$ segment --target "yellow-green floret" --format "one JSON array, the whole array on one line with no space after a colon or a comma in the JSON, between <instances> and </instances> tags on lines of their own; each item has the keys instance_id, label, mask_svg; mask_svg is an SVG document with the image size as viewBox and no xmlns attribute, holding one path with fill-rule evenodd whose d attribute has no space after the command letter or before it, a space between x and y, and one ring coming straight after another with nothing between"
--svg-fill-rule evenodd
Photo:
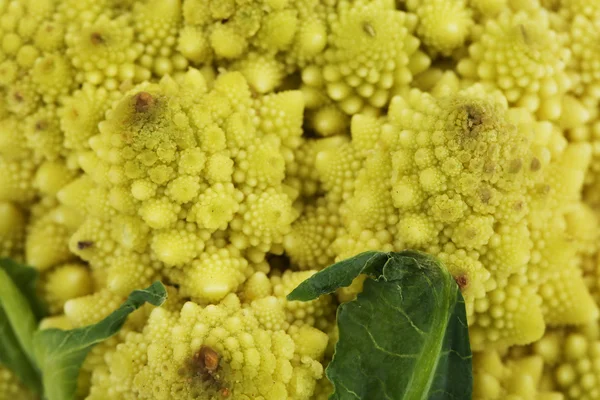
<instances>
[{"instance_id":1,"label":"yellow-green floret","mask_svg":"<svg viewBox=\"0 0 600 400\"><path fill-rule=\"evenodd\" d=\"M518 400L564 400L561 392L546 390L540 387L544 369L544 360L540 355L522 356L503 360L497 351L485 351L475 355L473 361L474 368L473 395L473 400L499 400L503 399Z\"/></svg>"},{"instance_id":2,"label":"yellow-green floret","mask_svg":"<svg viewBox=\"0 0 600 400\"><path fill-rule=\"evenodd\" d=\"M242 304L236 295L230 293L218 304L203 307L191 302L184 304L180 312L170 312L162 308L153 310L142 333L131 333L108 358L107 368L94 373L92 379L93 383L89 400L112 398L165 399L192 399L247 398L279 399L283 398L310 399L315 389L316 381L323 376L323 368L320 362L327 344L327 335L313 328L308 328L295 338L279 328L286 318L283 313L267 321L256 315L254 304Z\"/></svg>"},{"instance_id":3,"label":"yellow-green floret","mask_svg":"<svg viewBox=\"0 0 600 400\"><path fill-rule=\"evenodd\" d=\"M330 204L329 221L337 208L343 226L331 246L337 260L371 249L394 251L411 248L429 251L443 260L461 287L466 300L473 349L529 343L542 336L545 324L584 323L597 317L597 309L585 287L578 264L579 245L570 233L566 215L577 203L591 149L586 145L567 145L550 123L537 122L525 110L508 108L503 95L487 95L480 85L466 90L437 98L415 89L393 99L385 119L355 114L351 127L352 141L335 149L325 149L316 155L315 165L326 194L323 201ZM319 219L306 215L297 221L285 244L288 254L301 265L323 257L323 248L310 244L318 230L326 227ZM341 299L348 299L360 286L358 280L355 286L341 291Z\"/></svg>"},{"instance_id":4,"label":"yellow-green floret","mask_svg":"<svg viewBox=\"0 0 600 400\"><path fill-rule=\"evenodd\" d=\"M10 370L0 365L0 399L31 400L36 400L37 396L28 390Z\"/></svg>"},{"instance_id":5,"label":"yellow-green floret","mask_svg":"<svg viewBox=\"0 0 600 400\"><path fill-rule=\"evenodd\" d=\"M414 29L417 21L415 15L399 11L393 8L389 2L381 1L368 2L362 1L350 2L342 1L329 11L329 30L328 45L321 56L302 70L302 80L308 108L312 110L309 120L313 129L324 135L331 135L332 127L344 125L345 115L360 112L377 113L388 104L394 90L406 86L412 79L413 73L420 72L429 65L429 60L425 54L417 51L419 42L411 33Z\"/></svg>"},{"instance_id":6,"label":"yellow-green floret","mask_svg":"<svg viewBox=\"0 0 600 400\"><path fill-rule=\"evenodd\" d=\"M408 10L416 14L419 20L416 32L430 51L434 53L438 52L445 55L449 55L455 50L463 46L468 36L471 26L473 25L471 9L467 7L465 0L407 0L406 5Z\"/></svg>"},{"instance_id":7,"label":"yellow-green floret","mask_svg":"<svg viewBox=\"0 0 600 400\"><path fill-rule=\"evenodd\" d=\"M540 340L524 349L517 348L511 351L514 357L537 357L543 360L544 369L541 384L544 388L560 393L565 400L590 400L600 398L600 380L598 376L598 366L600 362L600 339L597 322L583 326L570 328L553 329L547 332Z\"/></svg>"},{"instance_id":8,"label":"yellow-green floret","mask_svg":"<svg viewBox=\"0 0 600 400\"><path fill-rule=\"evenodd\" d=\"M322 371L331 360L340 334L335 323L338 304L353 299L361 289L364 275L336 293L308 302L288 301L286 295L320 269L366 250L395 251L414 249L428 252L444 261L465 297L473 359L474 400L600 400L600 248L600 0L0 0L0 258L9 257L39 270L38 293L50 311L39 327L69 329L96 323L116 309L131 292L159 280L166 284L170 299L161 307L144 306L132 314L117 335L94 347L84 362L78 381L78 398L91 400L186 399L328 399L334 388ZM13 374L0 365L0 399L34 399Z\"/></svg>"},{"instance_id":9,"label":"yellow-green floret","mask_svg":"<svg viewBox=\"0 0 600 400\"><path fill-rule=\"evenodd\" d=\"M50 313L54 315L62 313L65 304L68 300L89 295L93 290L93 279L89 270L85 265L78 263L65 263L54 268L42 276L42 297L47 305Z\"/></svg>"},{"instance_id":10,"label":"yellow-green floret","mask_svg":"<svg viewBox=\"0 0 600 400\"><path fill-rule=\"evenodd\" d=\"M6 201L0 201L0 257L10 257L18 260L23 258L23 242L25 235L25 230L26 226L25 221L25 217L22 210L14 204Z\"/></svg>"},{"instance_id":11,"label":"yellow-green floret","mask_svg":"<svg viewBox=\"0 0 600 400\"><path fill-rule=\"evenodd\" d=\"M220 75L210 89L200 71L191 70L176 80L166 77L156 84L142 84L131 89L113 106L99 126L99 133L89 139L91 150L81 152L77 160L86 174L64 188L58 195L63 203L88 216L70 240L71 250L91 264L93 270L105 270L107 287L121 295L154 279L157 273L181 285L182 293L198 301L218 301L237 288L252 272L268 251L278 251L298 212L292 207L293 197L283 184L286 163L293 160L292 150L300 144L303 101L299 92L289 91L254 98L246 81L239 72Z\"/></svg>"},{"instance_id":12,"label":"yellow-green floret","mask_svg":"<svg viewBox=\"0 0 600 400\"><path fill-rule=\"evenodd\" d=\"M552 29L550 12L540 8L532 12L504 10L497 18L490 19L475 29L473 42L468 49L468 56L460 60L457 69L465 78L486 84L501 90L511 104L526 108L533 112L537 112L541 119L555 120L560 117L563 97L571 83L566 71L566 66L571 54L567 45L567 36Z\"/></svg>"}]
</instances>

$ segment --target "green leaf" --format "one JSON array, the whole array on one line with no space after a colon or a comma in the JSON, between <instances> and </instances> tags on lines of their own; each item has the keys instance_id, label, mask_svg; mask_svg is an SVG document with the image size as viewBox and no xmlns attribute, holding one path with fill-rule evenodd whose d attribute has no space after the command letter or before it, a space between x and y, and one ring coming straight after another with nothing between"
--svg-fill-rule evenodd
<instances>
[{"instance_id":1,"label":"green leaf","mask_svg":"<svg viewBox=\"0 0 600 400\"><path fill-rule=\"evenodd\" d=\"M20 264L10 259L4 258L0 260L0 268L4 269L11 278L14 283L23 294L29 303L32 311L38 321L45 317L47 314L47 310L44 304L40 300L37 294L37 281L39 277L38 269Z\"/></svg>"},{"instance_id":2,"label":"green leaf","mask_svg":"<svg viewBox=\"0 0 600 400\"><path fill-rule=\"evenodd\" d=\"M36 393L41 393L42 389L41 375L22 348L10 324L7 316L3 308L0 308L0 363L13 372L20 380L23 384Z\"/></svg>"},{"instance_id":3,"label":"green leaf","mask_svg":"<svg viewBox=\"0 0 600 400\"><path fill-rule=\"evenodd\" d=\"M66 331L55 329L49 329L38 331L35 335L34 340L35 352L43 374L44 396L49 400L71 400L75 398L79 371L86 356L94 345L114 335L124 324L128 315L147 302L157 306L161 305L167 298L166 288L159 282L155 282L146 289L133 291L125 302L116 310L100 322L89 326Z\"/></svg>"},{"instance_id":4,"label":"green leaf","mask_svg":"<svg viewBox=\"0 0 600 400\"><path fill-rule=\"evenodd\" d=\"M31 268L17 264L10 260L0 258L0 362L7 367L28 387L37 393L41 393L41 379L35 363L35 358L33 348L33 336L37 328L38 320L37 315L43 316L43 309L38 301L35 292L35 283L37 279L37 271ZM38 315L32 310L34 306Z\"/></svg>"},{"instance_id":5,"label":"green leaf","mask_svg":"<svg viewBox=\"0 0 600 400\"><path fill-rule=\"evenodd\" d=\"M415 400L470 399L472 391L472 365L465 306L459 287L439 260L426 254L413 251L405 251L400 253L383 253L367 252L335 264L321 271L302 283L287 296L289 300L311 300L345 286L362 273L367 275L363 290L355 300L339 305L337 316L339 338L333 358L326 371L327 378L334 384L334 392L329 399L392 399Z\"/></svg>"}]
</instances>

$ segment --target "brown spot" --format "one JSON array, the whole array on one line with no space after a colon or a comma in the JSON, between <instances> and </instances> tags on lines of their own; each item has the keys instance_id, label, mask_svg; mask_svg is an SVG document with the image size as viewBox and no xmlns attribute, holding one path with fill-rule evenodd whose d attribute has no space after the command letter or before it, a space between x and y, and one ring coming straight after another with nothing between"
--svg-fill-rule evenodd
<instances>
[{"instance_id":1,"label":"brown spot","mask_svg":"<svg viewBox=\"0 0 600 400\"><path fill-rule=\"evenodd\" d=\"M46 62L43 65L45 71L49 71L51 72L56 66L55 60L52 58L50 58L44 61Z\"/></svg>"},{"instance_id":2,"label":"brown spot","mask_svg":"<svg viewBox=\"0 0 600 400\"><path fill-rule=\"evenodd\" d=\"M47 129L48 125L47 121L41 120L39 121L37 121L35 125L35 129L38 131L41 131Z\"/></svg>"},{"instance_id":3,"label":"brown spot","mask_svg":"<svg viewBox=\"0 0 600 400\"><path fill-rule=\"evenodd\" d=\"M216 378L216 372L219 366L220 360L220 356L215 350L208 346L202 345L198 352L194 354L191 361L192 365L191 365L194 372L194 375L203 377L204 378Z\"/></svg>"},{"instance_id":4,"label":"brown spot","mask_svg":"<svg viewBox=\"0 0 600 400\"><path fill-rule=\"evenodd\" d=\"M470 229L465 232L465 237L468 239L473 239L477 237L477 231L474 229Z\"/></svg>"},{"instance_id":5,"label":"brown spot","mask_svg":"<svg viewBox=\"0 0 600 400\"><path fill-rule=\"evenodd\" d=\"M218 368L220 360L220 356L215 350L210 347L206 346L202 346L198 354L199 354L200 359L203 364L205 369L210 372L214 371Z\"/></svg>"},{"instance_id":6,"label":"brown spot","mask_svg":"<svg viewBox=\"0 0 600 400\"><path fill-rule=\"evenodd\" d=\"M376 36L376 32L373 26L368 22L364 22L363 25L363 31L368 35L371 37L375 37Z\"/></svg>"},{"instance_id":7,"label":"brown spot","mask_svg":"<svg viewBox=\"0 0 600 400\"><path fill-rule=\"evenodd\" d=\"M473 106L469 105L466 107L467 117L467 122L468 128L472 128L477 126L481 124L482 122L482 115L481 110Z\"/></svg>"},{"instance_id":8,"label":"brown spot","mask_svg":"<svg viewBox=\"0 0 600 400\"><path fill-rule=\"evenodd\" d=\"M540 185L538 188L539 193L542 194L547 194L549 193L551 188L550 187L550 186L546 184L544 185Z\"/></svg>"},{"instance_id":9,"label":"brown spot","mask_svg":"<svg viewBox=\"0 0 600 400\"><path fill-rule=\"evenodd\" d=\"M22 102L24 99L23 95L19 92L15 92L13 96L16 101L18 102Z\"/></svg>"},{"instance_id":10,"label":"brown spot","mask_svg":"<svg viewBox=\"0 0 600 400\"><path fill-rule=\"evenodd\" d=\"M222 398L223 397L229 397L230 395L231 394L229 389L227 388L222 388L220 393L221 393Z\"/></svg>"},{"instance_id":11,"label":"brown spot","mask_svg":"<svg viewBox=\"0 0 600 400\"><path fill-rule=\"evenodd\" d=\"M528 44L529 44L530 40L524 25L523 24L519 24L518 26L521 34L525 43Z\"/></svg>"},{"instance_id":12,"label":"brown spot","mask_svg":"<svg viewBox=\"0 0 600 400\"><path fill-rule=\"evenodd\" d=\"M518 173L521 169L523 164L521 159L515 159L511 161L509 167L509 173Z\"/></svg>"},{"instance_id":13,"label":"brown spot","mask_svg":"<svg viewBox=\"0 0 600 400\"><path fill-rule=\"evenodd\" d=\"M531 171L536 171L540 170L541 166L541 163L539 159L534 157L531 162L530 167Z\"/></svg>"},{"instance_id":14,"label":"brown spot","mask_svg":"<svg viewBox=\"0 0 600 400\"><path fill-rule=\"evenodd\" d=\"M518 201L513 204L513 210L517 212L519 212L523 210L524 206L524 202L522 201Z\"/></svg>"},{"instance_id":15,"label":"brown spot","mask_svg":"<svg viewBox=\"0 0 600 400\"><path fill-rule=\"evenodd\" d=\"M83 250L92 247L94 243L91 241L78 241L77 243L77 247L79 250Z\"/></svg>"},{"instance_id":16,"label":"brown spot","mask_svg":"<svg viewBox=\"0 0 600 400\"><path fill-rule=\"evenodd\" d=\"M105 43L105 39L104 38L101 34L97 32L94 32L90 34L90 40L93 45L101 45Z\"/></svg>"},{"instance_id":17,"label":"brown spot","mask_svg":"<svg viewBox=\"0 0 600 400\"><path fill-rule=\"evenodd\" d=\"M135 111L138 113L144 113L148 111L152 106L155 102L154 97L150 93L146 92L140 92L134 96Z\"/></svg>"},{"instance_id":18,"label":"brown spot","mask_svg":"<svg viewBox=\"0 0 600 400\"><path fill-rule=\"evenodd\" d=\"M492 174L495 170L495 164L490 162L487 162L484 166L484 172L488 174Z\"/></svg>"},{"instance_id":19,"label":"brown spot","mask_svg":"<svg viewBox=\"0 0 600 400\"><path fill-rule=\"evenodd\" d=\"M462 107L466 115L466 126L463 126L464 132L465 133L464 138L475 138L479 135L480 127L483 123L484 118L483 111L480 107L474 105L468 104Z\"/></svg>"},{"instance_id":20,"label":"brown spot","mask_svg":"<svg viewBox=\"0 0 600 400\"><path fill-rule=\"evenodd\" d=\"M490 200L492 197L492 193L490 189L488 188L484 188L480 189L480 198L482 202L487 204Z\"/></svg>"},{"instance_id":21,"label":"brown spot","mask_svg":"<svg viewBox=\"0 0 600 400\"><path fill-rule=\"evenodd\" d=\"M50 33L51 32L54 30L54 26L53 25L49 25L46 27L46 31Z\"/></svg>"},{"instance_id":22,"label":"brown spot","mask_svg":"<svg viewBox=\"0 0 600 400\"><path fill-rule=\"evenodd\" d=\"M464 275L458 275L460 276L455 276L454 278L459 287L461 291L468 285L468 278Z\"/></svg>"}]
</instances>

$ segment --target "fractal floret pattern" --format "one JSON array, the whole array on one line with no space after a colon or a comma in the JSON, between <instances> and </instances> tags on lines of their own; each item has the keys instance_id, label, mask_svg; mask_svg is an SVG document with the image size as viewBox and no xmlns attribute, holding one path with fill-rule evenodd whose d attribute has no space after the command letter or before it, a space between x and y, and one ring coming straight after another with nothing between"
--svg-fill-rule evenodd
<instances>
[{"instance_id":1,"label":"fractal floret pattern","mask_svg":"<svg viewBox=\"0 0 600 400\"><path fill-rule=\"evenodd\" d=\"M120 333L91 350L78 377L78 397L90 399L327 399L334 389L324 373L339 337L335 321L338 304L353 299L361 289L363 277L334 294L309 302L288 301L285 296L301 282L332 263L367 250L394 251L417 249L439 256L454 277L466 301L474 370L474 400L600 400L600 338L598 334L600 283L600 2L589 0L63 0L0 0L0 255L25 263L39 270L38 292L50 311L40 327L69 329L94 323L113 312L130 292L159 279L167 285L170 299L160 308L145 306L131 315ZM0 365L0 399L34 399L16 375Z\"/></svg>"},{"instance_id":2,"label":"fractal floret pattern","mask_svg":"<svg viewBox=\"0 0 600 400\"><path fill-rule=\"evenodd\" d=\"M163 78L158 84L144 84L134 87L118 101L99 125L99 133L89 139L91 150L80 153L78 160L85 174L57 193L63 204L78 208L81 215L89 215L70 239L71 251L90 263L93 269L105 269L107 288L118 293L125 293L161 275L181 285L182 294L200 301L218 301L237 288L259 266L267 251L278 251L298 212L292 207L293 199L282 184L285 174L286 158L300 142L303 101L299 92L290 91L253 98L246 81L240 73L222 74L209 89L203 75L198 70L191 70L177 80Z\"/></svg>"},{"instance_id":3,"label":"fractal floret pattern","mask_svg":"<svg viewBox=\"0 0 600 400\"><path fill-rule=\"evenodd\" d=\"M326 193L322 202L335 204L343 229L331 244L336 257L342 259L366 250L377 249L396 251L407 248L417 248L435 254L444 261L461 287L466 298L473 348L529 343L541 337L546 324L586 323L597 317L598 310L586 288L577 263L579 247L567 228L570 208L578 206L583 178L590 155L588 144L568 145L551 123L536 121L526 110L509 108L505 96L488 96L480 85L438 98L415 89L392 99L386 118L355 115L351 127L352 141L340 148L323 150L316 155L315 165ZM293 225L298 226L286 241L288 254L301 265L324 256L323 248L307 245L314 238L317 227L335 229L334 219L320 221L307 212ZM341 296L345 299L361 286L356 281L356 287L344 290Z\"/></svg>"},{"instance_id":4,"label":"fractal floret pattern","mask_svg":"<svg viewBox=\"0 0 600 400\"><path fill-rule=\"evenodd\" d=\"M323 368L319 360L323 357L328 337L316 329L310 327L296 335L290 335L280 328L285 322L285 311L275 315L267 322L264 317L264 305L255 305L256 300L249 304L242 304L236 295L230 293L219 303L203 307L191 302L185 303L179 312L170 313L160 308L152 311L142 333L131 333L112 353L106 370L92 377L94 384L89 399L124 398L129 393L140 399L206 399L231 397L236 398L282 398L309 399L314 390L315 381L323 376Z\"/></svg>"}]
</instances>

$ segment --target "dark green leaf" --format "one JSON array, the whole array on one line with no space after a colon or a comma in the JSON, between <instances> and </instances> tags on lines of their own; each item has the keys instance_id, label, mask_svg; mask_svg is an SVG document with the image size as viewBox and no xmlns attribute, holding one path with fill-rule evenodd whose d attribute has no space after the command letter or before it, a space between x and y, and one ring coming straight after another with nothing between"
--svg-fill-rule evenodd
<instances>
[{"instance_id":1,"label":"dark green leaf","mask_svg":"<svg viewBox=\"0 0 600 400\"><path fill-rule=\"evenodd\" d=\"M26 293L29 286L25 273L21 274L18 268L25 268L2 259L0 263L0 362L14 372L21 381L31 389L39 393L41 388L39 374L35 366L35 358L33 348L33 335L37 328L37 320L32 310L30 301L22 291L22 287ZM33 274L29 276L34 280L37 274Z\"/></svg>"},{"instance_id":2,"label":"dark green leaf","mask_svg":"<svg viewBox=\"0 0 600 400\"><path fill-rule=\"evenodd\" d=\"M42 387L41 377L38 371L22 348L10 324L4 309L0 307L0 363L13 372L25 386L37 393L41 393Z\"/></svg>"},{"instance_id":3,"label":"dark green leaf","mask_svg":"<svg viewBox=\"0 0 600 400\"><path fill-rule=\"evenodd\" d=\"M37 269L17 263L13 260L4 258L5 259L0 259L0 268L4 269L11 278L14 283L25 297L30 304L31 309L38 321L47 315L47 311L45 305L40 300L37 294L36 286L39 277L39 273Z\"/></svg>"},{"instance_id":4,"label":"dark green leaf","mask_svg":"<svg viewBox=\"0 0 600 400\"><path fill-rule=\"evenodd\" d=\"M348 285L358 274L365 273L370 278L365 281L363 291L352 301L340 305L337 316L339 331L339 338L333 358L325 372L335 388L331 399L423 399L470 399L472 390L471 354L464 302L458 286L444 266L435 258L419 252L406 251L399 253L365 253L333 265L314 275L300 285L287 298L309 300Z\"/></svg>"},{"instance_id":5,"label":"dark green leaf","mask_svg":"<svg viewBox=\"0 0 600 400\"><path fill-rule=\"evenodd\" d=\"M338 262L324 269L311 278L303 282L287 296L288 300L310 301L322 295L331 293L341 287L349 286L353 280L355 278L362 273L378 275L374 269L378 267L382 268L388 257L385 253L371 251L362 253L354 257Z\"/></svg>"},{"instance_id":6,"label":"dark green leaf","mask_svg":"<svg viewBox=\"0 0 600 400\"><path fill-rule=\"evenodd\" d=\"M137 290L131 293L127 300L116 310L103 320L93 325L66 331L55 329L39 330L34 337L35 352L43 374L44 393L48 400L74 400L77 386L77 380L81 366L86 356L93 346L117 333L125 322L128 315L147 302L159 307L166 300L167 294L165 287L159 282L155 282L149 287L143 290Z\"/></svg>"}]
</instances>

